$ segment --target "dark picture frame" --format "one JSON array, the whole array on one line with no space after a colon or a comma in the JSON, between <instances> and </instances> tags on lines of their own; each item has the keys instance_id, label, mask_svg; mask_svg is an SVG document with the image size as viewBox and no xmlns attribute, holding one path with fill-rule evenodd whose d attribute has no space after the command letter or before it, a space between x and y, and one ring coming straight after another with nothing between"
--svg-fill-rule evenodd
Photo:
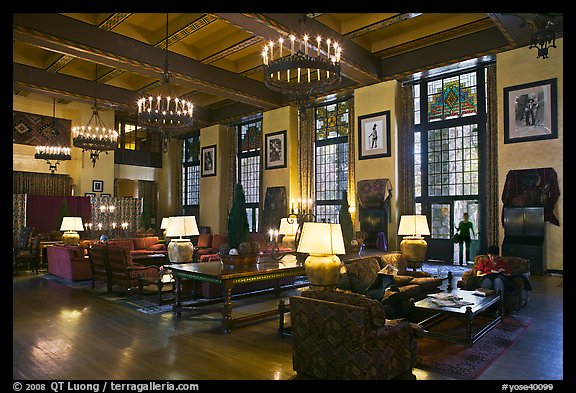
<instances>
[{"instance_id":1,"label":"dark picture frame","mask_svg":"<svg viewBox=\"0 0 576 393\"><path fill-rule=\"evenodd\" d=\"M358 148L359 160L387 157L391 157L391 143L390 139L391 135L390 126L390 110L380 112L361 116L358 117Z\"/></svg>"},{"instance_id":2,"label":"dark picture frame","mask_svg":"<svg viewBox=\"0 0 576 393\"><path fill-rule=\"evenodd\" d=\"M201 148L201 177L216 176L217 154L216 145L211 145L209 146L205 146Z\"/></svg>"},{"instance_id":3,"label":"dark picture frame","mask_svg":"<svg viewBox=\"0 0 576 393\"><path fill-rule=\"evenodd\" d=\"M101 180L93 180L92 183L92 191L95 192L102 192L103 190L103 181Z\"/></svg>"},{"instance_id":4,"label":"dark picture frame","mask_svg":"<svg viewBox=\"0 0 576 393\"><path fill-rule=\"evenodd\" d=\"M266 134L265 139L265 169L268 170L281 168L285 168L287 166L286 147L287 130L284 130Z\"/></svg>"},{"instance_id":5,"label":"dark picture frame","mask_svg":"<svg viewBox=\"0 0 576 393\"><path fill-rule=\"evenodd\" d=\"M91 192L86 192L85 191L84 196L89 197L96 197L96 194Z\"/></svg>"},{"instance_id":6,"label":"dark picture frame","mask_svg":"<svg viewBox=\"0 0 576 393\"><path fill-rule=\"evenodd\" d=\"M111 194L107 193L102 193L101 192L100 197L111 197Z\"/></svg>"},{"instance_id":7,"label":"dark picture frame","mask_svg":"<svg viewBox=\"0 0 576 393\"><path fill-rule=\"evenodd\" d=\"M512 86L504 88L504 142L505 144L558 138L557 113L557 78Z\"/></svg>"}]
</instances>

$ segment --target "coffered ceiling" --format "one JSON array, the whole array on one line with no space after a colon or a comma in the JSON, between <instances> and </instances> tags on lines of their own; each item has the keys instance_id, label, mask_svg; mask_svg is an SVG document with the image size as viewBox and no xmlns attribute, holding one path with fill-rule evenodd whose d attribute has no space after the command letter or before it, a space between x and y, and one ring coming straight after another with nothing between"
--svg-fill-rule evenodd
<instances>
[{"instance_id":1,"label":"coffered ceiling","mask_svg":"<svg viewBox=\"0 0 576 393\"><path fill-rule=\"evenodd\" d=\"M302 31L302 14L290 13L47 13L38 14L13 14L13 91L18 95L37 93L65 104L74 101L93 104L96 96L99 106L135 114L137 98L161 85L164 66L167 57L173 90L195 104L194 125L201 127L217 123L229 124L252 114L291 104L292 96L268 89L263 82L261 52L265 42ZM342 45L342 81L324 94L346 94L359 87L393 79L404 79L416 72L425 72L433 68L529 45L532 30L554 16L561 37L563 14L420 13L308 13L304 28L313 36L332 37ZM168 53L164 50L168 26Z\"/></svg>"}]
</instances>

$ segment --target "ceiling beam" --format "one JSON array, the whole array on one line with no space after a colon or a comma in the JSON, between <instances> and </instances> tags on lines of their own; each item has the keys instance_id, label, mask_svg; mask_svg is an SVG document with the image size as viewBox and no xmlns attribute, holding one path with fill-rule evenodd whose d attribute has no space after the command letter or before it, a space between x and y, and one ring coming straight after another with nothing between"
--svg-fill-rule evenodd
<instances>
[{"instance_id":1,"label":"ceiling beam","mask_svg":"<svg viewBox=\"0 0 576 393\"><path fill-rule=\"evenodd\" d=\"M158 79L162 76L165 58L164 50L82 22L57 14L13 14L13 34L15 39L53 51ZM171 77L171 83L189 88L235 100L266 109L279 107L282 95L267 88L264 84L253 79L241 76L229 71L205 64L175 53L170 53L169 58Z\"/></svg>"}]
</instances>

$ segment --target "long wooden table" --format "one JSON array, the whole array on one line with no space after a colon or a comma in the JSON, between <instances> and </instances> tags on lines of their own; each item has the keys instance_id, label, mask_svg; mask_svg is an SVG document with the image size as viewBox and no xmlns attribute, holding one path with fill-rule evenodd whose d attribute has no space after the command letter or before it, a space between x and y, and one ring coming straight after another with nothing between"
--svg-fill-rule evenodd
<instances>
[{"instance_id":1,"label":"long wooden table","mask_svg":"<svg viewBox=\"0 0 576 393\"><path fill-rule=\"evenodd\" d=\"M294 255L286 255L278 261L270 257L260 257L258 264L246 266L232 266L224 265L221 261L193 263L173 264L165 265L165 269L171 269L175 282L175 302L173 309L175 318L180 318L183 309L199 307L197 305L183 306L181 298L181 280L190 280L220 284L224 285L223 302L223 310L222 327L225 333L229 333L233 326L243 323L250 322L278 314L278 309L271 310L236 318L232 318L232 288L237 284L252 282L276 280L275 292L278 297L281 291L280 284L280 278L299 276L305 276L304 264L298 261Z\"/></svg>"}]
</instances>

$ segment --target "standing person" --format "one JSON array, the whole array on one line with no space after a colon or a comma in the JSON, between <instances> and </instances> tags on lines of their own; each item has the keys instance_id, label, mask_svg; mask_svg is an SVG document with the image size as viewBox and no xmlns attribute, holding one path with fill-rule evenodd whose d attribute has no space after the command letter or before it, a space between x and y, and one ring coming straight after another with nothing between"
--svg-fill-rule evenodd
<instances>
[{"instance_id":1,"label":"standing person","mask_svg":"<svg viewBox=\"0 0 576 393\"><path fill-rule=\"evenodd\" d=\"M469 221L469 217L468 213L463 213L463 219L456 228L456 231L459 232L459 262L462 267L470 258L470 252L469 252L471 241L470 230L474 236L476 235L474 229L472 222ZM463 260L463 243L466 247L465 256L466 260Z\"/></svg>"},{"instance_id":2,"label":"standing person","mask_svg":"<svg viewBox=\"0 0 576 393\"><path fill-rule=\"evenodd\" d=\"M498 246L493 245L488 247L488 259L482 259L478 264L476 274L480 280L480 284L483 288L496 290L500 289L504 292L505 281L512 273L511 268L505 259L499 258L499 250Z\"/></svg>"},{"instance_id":3,"label":"standing person","mask_svg":"<svg viewBox=\"0 0 576 393\"><path fill-rule=\"evenodd\" d=\"M377 124L374 124L372 131L371 135L370 133L371 142L371 146L370 146L372 149L377 148L377 141L378 137L377 130Z\"/></svg>"},{"instance_id":4,"label":"standing person","mask_svg":"<svg viewBox=\"0 0 576 393\"><path fill-rule=\"evenodd\" d=\"M537 106L538 105L535 101L534 98L530 98L526 106L525 111L525 120L526 126L535 125L535 117Z\"/></svg>"}]
</instances>

